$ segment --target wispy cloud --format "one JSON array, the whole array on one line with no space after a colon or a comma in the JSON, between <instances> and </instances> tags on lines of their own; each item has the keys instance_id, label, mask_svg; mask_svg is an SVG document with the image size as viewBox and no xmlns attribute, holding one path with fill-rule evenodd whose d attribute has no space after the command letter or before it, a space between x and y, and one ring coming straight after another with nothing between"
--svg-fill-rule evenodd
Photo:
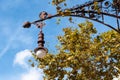
<instances>
[{"instance_id":1,"label":"wispy cloud","mask_svg":"<svg viewBox=\"0 0 120 80\"><path fill-rule=\"evenodd\" d=\"M6 45L2 51L0 53L0 58L7 52L13 42L13 41L18 33L20 32L21 28L18 28L16 32L12 35L8 41L7 45Z\"/></svg>"},{"instance_id":2,"label":"wispy cloud","mask_svg":"<svg viewBox=\"0 0 120 80\"><path fill-rule=\"evenodd\" d=\"M15 7L21 4L24 0L10 0L4 1L6 0L1 0L0 3L0 9L3 10L7 10L11 8Z\"/></svg>"},{"instance_id":3,"label":"wispy cloud","mask_svg":"<svg viewBox=\"0 0 120 80\"><path fill-rule=\"evenodd\" d=\"M15 27L16 25L20 25L19 21L18 23L13 22L15 21L9 20L5 20L3 21L0 19L1 24L0 25L1 26L0 33L1 33L0 36L2 36L1 39L4 43L1 45L0 46L1 49L0 54L0 58L5 54L6 54L8 50L13 48L13 47L17 48L19 45L19 44L23 45L23 43L25 47L25 45L30 46L31 46L33 41L33 37L28 34L26 34L25 30L20 26L16 28Z\"/></svg>"}]
</instances>

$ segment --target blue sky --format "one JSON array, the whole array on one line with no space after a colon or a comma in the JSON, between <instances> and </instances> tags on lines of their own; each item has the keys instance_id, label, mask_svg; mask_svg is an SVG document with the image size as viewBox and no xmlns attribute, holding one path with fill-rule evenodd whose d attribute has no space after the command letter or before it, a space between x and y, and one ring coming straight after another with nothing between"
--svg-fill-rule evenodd
<instances>
[{"instance_id":1,"label":"blue sky","mask_svg":"<svg viewBox=\"0 0 120 80\"><path fill-rule=\"evenodd\" d=\"M46 11L50 13L51 14L56 14L55 7L49 4L48 3L52 0L0 0L0 80L42 80L42 74L43 76L42 70L39 70L35 68L32 68L27 64L27 60L31 57L31 52L30 54L29 50L35 50L33 49L37 47L37 39L39 31L35 26L30 27L32 28L26 29L22 28L23 23L26 21L31 21L39 19L38 16L41 11ZM62 20L60 25L57 25L56 22L56 18L52 19L47 21L45 21L46 25L43 30L43 31L45 35L45 38L46 44L44 45L48 48L49 52L55 52L55 45L57 45L57 36L61 34L62 34L62 28L65 28L63 27L74 25L69 23L66 18L61 18ZM108 30L110 28L105 27L101 27L104 26L95 22L94 23L96 27L97 25L97 29L101 32ZM81 3L84 2L81 0L82 2L78 1L77 0L73 1L68 0L69 5L67 6L72 6L77 3ZM76 23L84 22L86 20L84 19L73 18L76 20Z\"/></svg>"}]
</instances>

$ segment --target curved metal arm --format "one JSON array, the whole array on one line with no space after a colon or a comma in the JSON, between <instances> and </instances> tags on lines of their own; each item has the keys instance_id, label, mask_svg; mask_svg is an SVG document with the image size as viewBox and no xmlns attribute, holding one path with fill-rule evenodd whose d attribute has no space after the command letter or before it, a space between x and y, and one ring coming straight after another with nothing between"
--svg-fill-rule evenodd
<instances>
[{"instance_id":1,"label":"curved metal arm","mask_svg":"<svg viewBox=\"0 0 120 80\"><path fill-rule=\"evenodd\" d=\"M87 17L85 17L77 15L70 15L76 17L80 17L92 20L102 24L114 30L119 33L120 33L120 31L116 29L110 25L98 20Z\"/></svg>"},{"instance_id":2,"label":"curved metal arm","mask_svg":"<svg viewBox=\"0 0 120 80\"><path fill-rule=\"evenodd\" d=\"M27 22L24 26L24 27L28 28L32 25L30 24L35 24L36 26L36 23L50 19L56 17L67 17L65 16L79 17L84 18L95 21L108 27L118 32L119 34L120 32L120 28L119 23L120 15L119 17L120 11L120 3L114 2L112 3L114 3L113 5L110 1L104 0L94 0L92 1L86 2L85 4L79 5L79 6L67 9L61 10L61 12L66 13L68 13L64 11L67 10L71 11L70 12L70 15L65 15L63 16L59 14L56 14L52 16L47 16L47 13L46 16L43 17L41 16L42 19L34 21L30 23L31 22ZM108 16L111 17L116 18L118 29L115 28L109 24L105 23L104 18L104 16ZM93 9L95 5L94 6L94 2L98 2L100 3L96 6L100 7L98 8L99 12L97 10ZM98 16L101 16L102 20L99 19ZM109 12L110 9L112 12ZM43 14L46 13L45 11ZM107 8L107 13L106 11Z\"/></svg>"},{"instance_id":3,"label":"curved metal arm","mask_svg":"<svg viewBox=\"0 0 120 80\"><path fill-rule=\"evenodd\" d=\"M87 17L78 15L68 15L74 17L79 17L84 18L95 21L104 25L114 30L119 33L120 33L120 31L116 29L110 25L98 20ZM53 18L58 17L59 17L61 16L57 14L55 15L54 15L50 17L43 19L37 20L33 22L30 23L32 24L37 24L35 23L39 22ZM116 16L112 15L110 16L114 17ZM66 17L68 16L63 16Z\"/></svg>"}]
</instances>

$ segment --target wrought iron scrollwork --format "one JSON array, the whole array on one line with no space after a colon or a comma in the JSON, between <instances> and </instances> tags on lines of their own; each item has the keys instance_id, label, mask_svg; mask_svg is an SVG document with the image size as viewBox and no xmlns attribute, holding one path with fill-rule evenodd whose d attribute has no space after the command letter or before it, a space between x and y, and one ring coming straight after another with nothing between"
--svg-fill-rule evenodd
<instances>
[{"instance_id":1,"label":"wrought iron scrollwork","mask_svg":"<svg viewBox=\"0 0 120 80\"><path fill-rule=\"evenodd\" d=\"M92 0L94 1L89 1L84 4L75 6L72 8L62 10L62 12L65 12L65 10L69 10L71 13L70 15L66 15L68 16L79 17L88 19L93 20L102 24L111 28L119 33L120 33L120 25L119 20L120 22L119 18L120 20L120 0ZM114 18L116 21L117 27L116 29L115 25L116 26L115 24L114 27L110 25L112 24L111 23L107 23L107 21L105 21L109 18L106 19L106 15L107 16ZM32 22L34 24L37 22L43 21L47 19L49 19L55 17L62 16L58 14L54 14L56 15L48 16L46 18L42 19Z\"/></svg>"}]
</instances>

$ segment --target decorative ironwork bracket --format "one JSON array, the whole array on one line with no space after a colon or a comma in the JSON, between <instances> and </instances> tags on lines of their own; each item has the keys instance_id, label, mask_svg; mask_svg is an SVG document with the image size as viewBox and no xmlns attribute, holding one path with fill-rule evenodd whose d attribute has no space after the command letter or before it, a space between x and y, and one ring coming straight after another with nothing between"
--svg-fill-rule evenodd
<instances>
[{"instance_id":1,"label":"decorative ironwork bracket","mask_svg":"<svg viewBox=\"0 0 120 80\"><path fill-rule=\"evenodd\" d=\"M37 24L35 23L39 22L49 19L56 17L60 17L60 16L64 17L68 16L77 17L84 18L95 21L108 27L114 30L119 33L120 33L120 0L95 0L87 2L84 4L75 6L75 7L67 9L61 10L59 11L65 14L69 12L65 12L68 11L70 12L70 15L64 15L64 16L60 14L50 15L46 12L44 11L43 13L42 11L40 15L39 15L41 19L30 23L28 24ZM113 27L111 24L112 23L107 23L107 20L110 18L112 18L111 22L113 20L117 22L115 23L113 24L117 24L113 26L115 27ZM24 26L25 28L25 25Z\"/></svg>"}]
</instances>

